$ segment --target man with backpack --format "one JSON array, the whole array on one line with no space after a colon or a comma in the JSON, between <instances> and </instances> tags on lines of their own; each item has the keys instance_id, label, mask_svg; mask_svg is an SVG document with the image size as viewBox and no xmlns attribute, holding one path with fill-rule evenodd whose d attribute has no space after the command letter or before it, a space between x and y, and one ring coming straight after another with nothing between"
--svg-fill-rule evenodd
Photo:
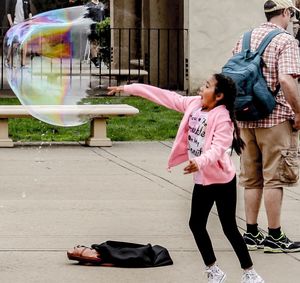
<instances>
[{"instance_id":1,"label":"man with backpack","mask_svg":"<svg viewBox=\"0 0 300 283\"><path fill-rule=\"evenodd\" d=\"M300 243L291 241L282 230L280 218L283 195L283 187L295 185L299 177L298 158L298 131L300 127L300 98L296 79L300 76L300 63L298 43L293 36L286 32L288 25L297 9L291 0L269 0L264 2L264 9L267 21L251 31L250 51L255 51L270 32L275 30L279 31L266 46L261 56L262 60L262 75L269 90L264 91L272 94L274 102L269 114L247 119L248 115L240 119L241 136L246 145L241 157L241 164L240 183L245 189L245 208L247 227L247 231L243 236L249 250L254 250L262 247L266 253L290 252L300 252ZM258 228L257 221L262 198L263 198L268 222L268 235L264 235ZM246 44L241 37L236 45L233 52L238 55ZM243 105L240 111L251 112L252 107ZM254 106L261 95L261 92L258 96L254 95L253 102ZM264 115L262 107L258 106L259 111Z\"/></svg>"}]
</instances>

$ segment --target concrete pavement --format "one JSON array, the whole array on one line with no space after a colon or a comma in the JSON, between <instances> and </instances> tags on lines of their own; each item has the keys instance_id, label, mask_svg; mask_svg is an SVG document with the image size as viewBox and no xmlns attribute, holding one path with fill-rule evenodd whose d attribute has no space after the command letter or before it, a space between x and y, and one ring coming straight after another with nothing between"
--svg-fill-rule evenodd
<instances>
[{"instance_id":1,"label":"concrete pavement","mask_svg":"<svg viewBox=\"0 0 300 283\"><path fill-rule=\"evenodd\" d=\"M191 193L193 184L191 176L183 176L182 167L174 168L170 174L165 168L171 145L171 142L117 142L110 148L93 148L80 145L50 145L18 146L14 148L0 149L0 226L0 283L60 283L64 282L147 283L181 283L206 282L202 261L188 227ZM82 266L69 261L66 256L66 250L78 244L87 245L103 242L107 240L118 240L145 244L149 243L162 245L168 249L174 262L172 266L157 268L135 269ZM251 252L256 269L264 278L267 283L300 283L300 253L269 255L259 251ZM242 272L236 257L222 232L216 212L214 207L208 225L220 266L227 274L227 283L240 282ZM300 240L300 187L286 190L283 208L283 227L286 233L291 239ZM239 190L239 200L237 210L237 219L242 233L245 226L243 200L243 190ZM266 230L266 218L263 210L260 216L260 226Z\"/></svg>"}]
</instances>

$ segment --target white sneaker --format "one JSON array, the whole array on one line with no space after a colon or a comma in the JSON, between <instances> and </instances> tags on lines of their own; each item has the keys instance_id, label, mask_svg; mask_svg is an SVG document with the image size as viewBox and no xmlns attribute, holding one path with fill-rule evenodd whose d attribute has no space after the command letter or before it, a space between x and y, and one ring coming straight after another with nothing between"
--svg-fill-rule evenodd
<instances>
[{"instance_id":1,"label":"white sneaker","mask_svg":"<svg viewBox=\"0 0 300 283\"><path fill-rule=\"evenodd\" d=\"M265 281L258 275L254 269L249 269L251 270L244 271L242 278L241 283L264 283Z\"/></svg>"},{"instance_id":2,"label":"white sneaker","mask_svg":"<svg viewBox=\"0 0 300 283\"><path fill-rule=\"evenodd\" d=\"M206 271L205 272L207 273L208 283L220 283L225 282L226 278L226 274L216 265L215 264L209 267L206 267Z\"/></svg>"}]
</instances>

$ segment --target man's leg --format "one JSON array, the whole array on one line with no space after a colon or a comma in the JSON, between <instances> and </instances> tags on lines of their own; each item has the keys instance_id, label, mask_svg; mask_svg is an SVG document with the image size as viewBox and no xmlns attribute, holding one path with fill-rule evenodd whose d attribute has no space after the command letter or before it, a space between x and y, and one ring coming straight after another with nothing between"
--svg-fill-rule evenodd
<instances>
[{"instance_id":1,"label":"man's leg","mask_svg":"<svg viewBox=\"0 0 300 283\"><path fill-rule=\"evenodd\" d=\"M268 222L268 229L278 229L281 225L281 221L280 221L283 193L282 183L280 177L280 172L282 156L282 150L290 149L292 136L292 127L289 121L287 121L273 127L264 129L265 128L257 129L257 140L263 154L263 165L264 187L264 201Z\"/></svg>"},{"instance_id":2,"label":"man's leg","mask_svg":"<svg viewBox=\"0 0 300 283\"><path fill-rule=\"evenodd\" d=\"M263 156L264 195L264 200L268 222L268 235L264 242L264 252L270 253L287 252L300 252L300 243L289 240L285 234L281 229L281 212L283 197L283 187L285 183L282 178L282 157L284 152L291 147L292 143L297 147L298 143L298 134L294 135L290 121L286 121L273 127L265 129L263 128L257 129L256 135L258 144L262 150Z\"/></svg>"},{"instance_id":3,"label":"man's leg","mask_svg":"<svg viewBox=\"0 0 300 283\"><path fill-rule=\"evenodd\" d=\"M256 133L256 129L241 128L241 137L245 143L246 146L242 153L241 159L240 182L241 186L245 188L244 193L245 209L246 219L246 223L251 225L256 224L261 203L263 190L262 189L263 185L262 166L262 154L257 142Z\"/></svg>"},{"instance_id":4,"label":"man's leg","mask_svg":"<svg viewBox=\"0 0 300 283\"><path fill-rule=\"evenodd\" d=\"M91 40L90 43L90 49L91 59L90 59L94 64L98 69L100 67L100 63L99 61L98 54L99 48L96 40Z\"/></svg>"},{"instance_id":5,"label":"man's leg","mask_svg":"<svg viewBox=\"0 0 300 283\"><path fill-rule=\"evenodd\" d=\"M247 244L248 250L255 250L264 248L264 242L265 238L262 232L259 231L257 222L262 198L263 190L261 189L255 189L245 188L244 196L245 204L246 221L247 229L243 236L244 240Z\"/></svg>"},{"instance_id":6,"label":"man's leg","mask_svg":"<svg viewBox=\"0 0 300 283\"><path fill-rule=\"evenodd\" d=\"M262 166L262 155L261 150L257 144L256 131L255 129L249 129L241 128L241 136L246 144L246 146L242 153L241 158L241 167L240 182L241 186L245 188L244 192L245 210L247 228L247 232L243 236L249 250L255 250L259 248L263 248L264 236L258 229L257 221L262 198L263 191L262 189L263 185Z\"/></svg>"},{"instance_id":7,"label":"man's leg","mask_svg":"<svg viewBox=\"0 0 300 283\"><path fill-rule=\"evenodd\" d=\"M261 203L263 190L261 189L257 189L245 188L244 193L245 209L246 219L246 223L252 225L257 223L259 211Z\"/></svg>"},{"instance_id":8,"label":"man's leg","mask_svg":"<svg viewBox=\"0 0 300 283\"><path fill-rule=\"evenodd\" d=\"M281 221L280 221L282 201L283 197L283 188L268 188L270 189L265 189L264 194L264 199L268 221L268 226L269 233L265 240L264 247L264 252L269 253L294 252L300 252L300 242L294 242L289 239L281 229Z\"/></svg>"},{"instance_id":9,"label":"man's leg","mask_svg":"<svg viewBox=\"0 0 300 283\"><path fill-rule=\"evenodd\" d=\"M94 58L98 56L98 46L97 41L93 40L90 42L90 46L91 58Z\"/></svg>"},{"instance_id":10,"label":"man's leg","mask_svg":"<svg viewBox=\"0 0 300 283\"><path fill-rule=\"evenodd\" d=\"M268 222L268 224L269 228L274 229L278 228L281 226L280 219L281 214L281 210L283 195L283 189L281 188L271 188L269 189L265 189L264 192L264 203L266 211Z\"/></svg>"}]
</instances>

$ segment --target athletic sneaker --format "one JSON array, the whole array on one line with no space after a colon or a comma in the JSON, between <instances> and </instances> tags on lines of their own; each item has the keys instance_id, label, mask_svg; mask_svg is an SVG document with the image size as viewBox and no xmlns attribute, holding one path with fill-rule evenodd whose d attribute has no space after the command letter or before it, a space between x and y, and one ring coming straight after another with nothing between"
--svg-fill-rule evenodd
<instances>
[{"instance_id":1,"label":"athletic sneaker","mask_svg":"<svg viewBox=\"0 0 300 283\"><path fill-rule=\"evenodd\" d=\"M264 283L265 281L258 275L254 269L249 269L251 270L244 271L242 278L241 283Z\"/></svg>"},{"instance_id":2,"label":"athletic sneaker","mask_svg":"<svg viewBox=\"0 0 300 283\"><path fill-rule=\"evenodd\" d=\"M260 231L254 236L253 234L249 233L244 233L243 238L247 246L248 250L252 250L263 249L264 247L265 238L262 232Z\"/></svg>"},{"instance_id":3,"label":"athletic sneaker","mask_svg":"<svg viewBox=\"0 0 300 283\"><path fill-rule=\"evenodd\" d=\"M265 240L264 247L264 252L267 253L281 253L286 252L284 253L296 252L300 252L300 242L294 242L288 239L284 233L282 232L280 237L278 239L274 239L272 236L268 235Z\"/></svg>"},{"instance_id":4,"label":"athletic sneaker","mask_svg":"<svg viewBox=\"0 0 300 283\"><path fill-rule=\"evenodd\" d=\"M212 265L214 266L207 267L205 272L207 273L208 283L220 283L225 282L226 278L226 274L216 265Z\"/></svg>"}]
</instances>

